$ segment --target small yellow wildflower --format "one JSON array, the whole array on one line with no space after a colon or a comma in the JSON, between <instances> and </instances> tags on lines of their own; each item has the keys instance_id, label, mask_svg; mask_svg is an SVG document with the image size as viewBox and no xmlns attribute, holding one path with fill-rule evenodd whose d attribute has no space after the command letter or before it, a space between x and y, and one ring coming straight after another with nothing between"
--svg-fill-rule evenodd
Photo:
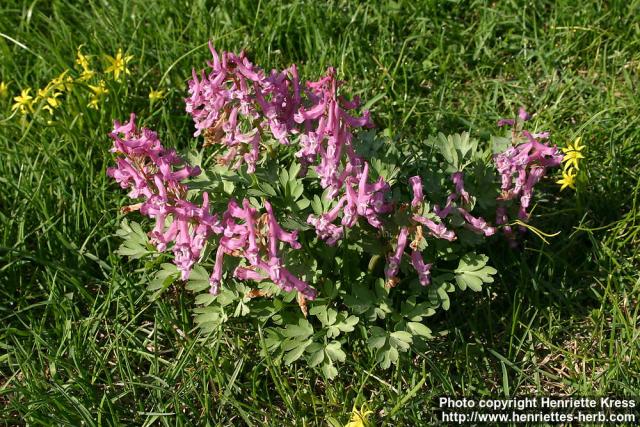
<instances>
[{"instance_id":1,"label":"small yellow wildflower","mask_svg":"<svg viewBox=\"0 0 640 427\"><path fill-rule=\"evenodd\" d=\"M368 416L374 412L366 409L366 405L362 405L359 411L355 406L352 411L351 417L349 423L346 424L345 427L366 427L370 425L368 420Z\"/></svg>"},{"instance_id":2,"label":"small yellow wildflower","mask_svg":"<svg viewBox=\"0 0 640 427\"><path fill-rule=\"evenodd\" d=\"M89 103L87 106L94 109L98 109L98 105L101 100L105 95L109 93L109 92L103 79L96 85L89 85L89 87L93 92Z\"/></svg>"},{"instance_id":3,"label":"small yellow wildflower","mask_svg":"<svg viewBox=\"0 0 640 427\"><path fill-rule=\"evenodd\" d=\"M84 69L79 78L79 81L87 81L94 77L96 73L95 72L95 71L88 69Z\"/></svg>"},{"instance_id":4,"label":"small yellow wildflower","mask_svg":"<svg viewBox=\"0 0 640 427\"><path fill-rule=\"evenodd\" d=\"M52 83L50 83L44 88L38 90L37 95L34 101L37 102L41 100L45 100L46 102L42 108L47 111L53 116L53 110L61 105L59 100L57 98L62 95L62 92L56 90Z\"/></svg>"},{"instance_id":5,"label":"small yellow wildflower","mask_svg":"<svg viewBox=\"0 0 640 427\"><path fill-rule=\"evenodd\" d=\"M578 137L573 143L562 149L565 154L563 158L564 167L565 171L571 168L579 169L579 159L583 159L584 157L581 152L585 145L580 146L581 138L582 137Z\"/></svg>"},{"instance_id":6,"label":"small yellow wildflower","mask_svg":"<svg viewBox=\"0 0 640 427\"><path fill-rule=\"evenodd\" d=\"M165 94L163 93L166 91L162 90L152 90L149 94L149 98L151 102L155 102L155 101L163 99Z\"/></svg>"},{"instance_id":7,"label":"small yellow wildflower","mask_svg":"<svg viewBox=\"0 0 640 427\"><path fill-rule=\"evenodd\" d=\"M77 49L77 53L76 64L80 65L83 69L87 69L90 68L89 61L87 57L83 54L81 50L83 46L84 45L80 45Z\"/></svg>"},{"instance_id":8,"label":"small yellow wildflower","mask_svg":"<svg viewBox=\"0 0 640 427\"><path fill-rule=\"evenodd\" d=\"M81 49L83 45L80 45L77 50L77 54L76 63L81 66L83 70L79 78L80 81L86 81L91 79L95 75L95 71L91 70L89 60L87 56L82 53Z\"/></svg>"},{"instance_id":9,"label":"small yellow wildflower","mask_svg":"<svg viewBox=\"0 0 640 427\"><path fill-rule=\"evenodd\" d=\"M20 95L13 98L15 102L12 107L12 111L13 110L19 109L20 113L24 115L30 112L33 112L33 97L29 95L31 88L27 88L22 90Z\"/></svg>"},{"instance_id":10,"label":"small yellow wildflower","mask_svg":"<svg viewBox=\"0 0 640 427\"><path fill-rule=\"evenodd\" d=\"M0 82L0 98L3 98L7 96L8 92L8 84L4 82Z\"/></svg>"},{"instance_id":11,"label":"small yellow wildflower","mask_svg":"<svg viewBox=\"0 0 640 427\"><path fill-rule=\"evenodd\" d=\"M49 95L46 99L46 105L42 108L47 111L52 115L53 115L53 110L57 108L61 105L60 100L56 99L63 94L61 93L63 92L57 92L55 91Z\"/></svg>"},{"instance_id":12,"label":"small yellow wildflower","mask_svg":"<svg viewBox=\"0 0 640 427\"><path fill-rule=\"evenodd\" d=\"M106 73L114 73L114 80L119 80L121 74L126 75L131 73L126 66L133 57L132 55L127 55L123 56L121 47L117 53L115 57L113 57L105 54L105 58L110 65L103 71Z\"/></svg>"},{"instance_id":13,"label":"small yellow wildflower","mask_svg":"<svg viewBox=\"0 0 640 427\"><path fill-rule=\"evenodd\" d=\"M577 170L573 168L568 169L570 170L564 170L562 173L562 179L555 182L561 186L561 191L568 187L569 187L575 190L575 178L577 174Z\"/></svg>"},{"instance_id":14,"label":"small yellow wildflower","mask_svg":"<svg viewBox=\"0 0 640 427\"><path fill-rule=\"evenodd\" d=\"M48 85L56 89L64 91L64 90L69 91L72 89L74 80L72 76L66 76L69 71L68 69L64 71L50 82Z\"/></svg>"}]
</instances>

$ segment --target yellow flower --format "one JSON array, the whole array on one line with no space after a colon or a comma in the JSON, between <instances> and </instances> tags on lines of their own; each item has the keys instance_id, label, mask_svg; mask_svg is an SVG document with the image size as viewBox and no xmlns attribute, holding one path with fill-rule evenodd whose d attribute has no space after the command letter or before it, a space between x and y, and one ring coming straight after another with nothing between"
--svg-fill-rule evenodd
<instances>
[{"instance_id":1,"label":"yellow flower","mask_svg":"<svg viewBox=\"0 0 640 427\"><path fill-rule=\"evenodd\" d=\"M61 105L60 101L57 98L62 95L62 92L56 91L50 82L48 86L43 89L39 89L35 100L36 102L40 100L46 100L46 104L42 108L47 111L53 116L53 110Z\"/></svg>"},{"instance_id":2,"label":"yellow flower","mask_svg":"<svg viewBox=\"0 0 640 427\"><path fill-rule=\"evenodd\" d=\"M27 88L22 90L20 95L13 98L15 102L12 107L12 111L13 110L19 109L20 113L23 115L33 111L33 97L29 95L31 88Z\"/></svg>"},{"instance_id":3,"label":"yellow flower","mask_svg":"<svg viewBox=\"0 0 640 427\"><path fill-rule=\"evenodd\" d=\"M582 137L578 137L573 143L562 149L565 154L563 158L564 167L565 171L571 168L579 169L579 159L583 159L584 157L581 152L585 147L584 145L580 146L581 138Z\"/></svg>"},{"instance_id":4,"label":"yellow flower","mask_svg":"<svg viewBox=\"0 0 640 427\"><path fill-rule=\"evenodd\" d=\"M561 186L561 191L568 187L569 187L575 190L575 178L577 174L577 170L573 168L568 169L570 170L564 170L562 173L562 179L555 182Z\"/></svg>"},{"instance_id":5,"label":"yellow flower","mask_svg":"<svg viewBox=\"0 0 640 427\"><path fill-rule=\"evenodd\" d=\"M56 98L63 94L60 92L55 92L46 98L46 100L47 104L42 108L47 111L52 115L53 115L53 110L55 109L61 105L60 101Z\"/></svg>"},{"instance_id":6,"label":"yellow flower","mask_svg":"<svg viewBox=\"0 0 640 427\"><path fill-rule=\"evenodd\" d=\"M98 84L99 85L89 85L89 88L93 91L95 96L101 96L105 95L109 93L109 91L106 87L105 81L101 80Z\"/></svg>"},{"instance_id":7,"label":"yellow flower","mask_svg":"<svg viewBox=\"0 0 640 427\"><path fill-rule=\"evenodd\" d=\"M8 92L8 84L4 82L0 82L0 98L3 98L7 96Z\"/></svg>"},{"instance_id":8,"label":"yellow flower","mask_svg":"<svg viewBox=\"0 0 640 427\"><path fill-rule=\"evenodd\" d=\"M119 80L120 75L121 73L125 75L130 74L130 71L126 67L129 62L134 56L129 55L123 56L122 49L119 49L115 57L105 55L105 59L111 64L103 71L106 73L113 73L115 80Z\"/></svg>"},{"instance_id":9,"label":"yellow flower","mask_svg":"<svg viewBox=\"0 0 640 427\"><path fill-rule=\"evenodd\" d=\"M152 90L149 94L149 98L151 102L156 102L154 101L160 100L164 98L164 90Z\"/></svg>"},{"instance_id":10,"label":"yellow flower","mask_svg":"<svg viewBox=\"0 0 640 427\"><path fill-rule=\"evenodd\" d=\"M98 105L101 100L105 95L109 93L109 92L103 79L96 85L89 85L89 87L93 92L90 100L88 106L89 108L98 109Z\"/></svg>"},{"instance_id":11,"label":"yellow flower","mask_svg":"<svg viewBox=\"0 0 640 427\"><path fill-rule=\"evenodd\" d=\"M90 68L89 61L87 57L81 52L81 47L82 49L83 45L80 45L77 49L77 57L75 62L83 68L83 70Z\"/></svg>"},{"instance_id":12,"label":"yellow flower","mask_svg":"<svg viewBox=\"0 0 640 427\"><path fill-rule=\"evenodd\" d=\"M81 66L83 70L79 78L80 81L85 81L89 80L96 74L95 71L91 70L89 60L83 53L82 55L81 49L83 45L80 45L77 50L77 56L76 63Z\"/></svg>"},{"instance_id":13,"label":"yellow flower","mask_svg":"<svg viewBox=\"0 0 640 427\"><path fill-rule=\"evenodd\" d=\"M65 75L70 71L68 70L63 71L58 77L54 78L48 85L56 89L70 91L73 86L73 77Z\"/></svg>"},{"instance_id":14,"label":"yellow flower","mask_svg":"<svg viewBox=\"0 0 640 427\"><path fill-rule=\"evenodd\" d=\"M91 78L95 76L95 71L88 69L84 69L79 78L80 81L87 81L91 79Z\"/></svg>"},{"instance_id":15,"label":"yellow flower","mask_svg":"<svg viewBox=\"0 0 640 427\"><path fill-rule=\"evenodd\" d=\"M368 416L374 412L366 409L366 405L362 405L359 411L356 407L353 408L350 420L344 427L366 427L370 425L368 420Z\"/></svg>"}]
</instances>

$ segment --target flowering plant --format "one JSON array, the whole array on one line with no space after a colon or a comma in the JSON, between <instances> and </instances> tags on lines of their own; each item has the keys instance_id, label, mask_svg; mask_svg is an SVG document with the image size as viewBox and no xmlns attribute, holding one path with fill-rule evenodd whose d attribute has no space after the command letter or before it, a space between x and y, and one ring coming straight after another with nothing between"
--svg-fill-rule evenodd
<instances>
[{"instance_id":1,"label":"flowering plant","mask_svg":"<svg viewBox=\"0 0 640 427\"><path fill-rule=\"evenodd\" d=\"M406 146L376 135L369 110L360 111L360 98L345 99L333 67L317 81L301 81L296 66L268 72L252 64L245 54L219 53L210 45L212 57L207 70L192 73L185 105L195 124L195 137L203 138L202 148L185 159L162 145L155 132L137 125L134 113L125 124L116 122L111 135L117 165L107 172L140 203L124 207L125 212L135 211L156 221L153 229L146 234L140 224L124 220L118 234L124 238L119 254L148 259L158 270L150 276L149 287L155 298L171 285L196 293L195 322L207 332L237 318L253 318L267 327L263 350L288 363L303 359L332 379L337 373L336 364L347 358L343 348L355 326L383 368L398 362L401 352L423 347L432 334L423 319L449 307L449 295L454 289L480 291L496 272L478 248L500 231L515 243L514 223L527 223L534 187L550 168L561 164L562 154L547 143L548 133L532 133L523 128L529 116L522 108L517 118L501 120L499 126L512 126L510 137L496 137L485 147L467 133L435 137Z\"/></svg>"}]
</instances>

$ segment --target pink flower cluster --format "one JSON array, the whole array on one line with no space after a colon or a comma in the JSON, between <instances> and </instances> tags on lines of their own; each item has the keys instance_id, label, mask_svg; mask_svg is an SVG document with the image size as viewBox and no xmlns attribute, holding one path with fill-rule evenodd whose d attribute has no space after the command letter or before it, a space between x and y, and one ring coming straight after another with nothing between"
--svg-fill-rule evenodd
<instances>
[{"instance_id":1,"label":"pink flower cluster","mask_svg":"<svg viewBox=\"0 0 640 427\"><path fill-rule=\"evenodd\" d=\"M312 167L329 199L336 201L329 211L307 217L307 222L314 226L317 236L331 246L343 237L345 227L354 227L361 217L374 228L383 230L383 218L397 208L389 200L390 186L382 177L370 180L370 164L356 154L353 144L353 129L373 126L368 110L359 118L349 113L360 106L359 98L349 101L338 95L339 82L332 67L319 80L301 83L295 64L282 71L273 70L268 73L252 64L244 54L218 53L209 43L212 59L208 63L209 71L193 72L185 102L187 111L195 122L195 136L204 135L205 145L218 144L226 150L217 160L234 168L246 164L249 173L253 173L260 158L260 147L272 143L293 146L304 175ZM183 281L188 278L193 267L201 258L206 242L218 240L213 271L210 278L211 291L214 295L220 291L225 255L241 259L232 276L240 280L271 281L286 291L296 291L308 299L316 298L316 290L284 267L286 249L301 249L296 232L287 232L278 224L269 200L264 202L266 213L260 213L246 198L239 203L231 199L221 217L210 212L208 193L203 193L201 206L188 201L186 180L199 174L199 168L189 166L172 150L163 148L156 133L148 129L137 129L133 113L128 123L116 123L110 137L115 141L111 151L118 154L117 165L106 172L124 188L130 189L129 197L145 199L141 204L130 207L155 220L155 226L148 236L159 251L171 250ZM471 215L472 197L465 189L463 172L455 172L450 176L454 187L442 208L436 204L432 215L423 214L424 195L421 178L417 175L408 179L413 195L410 205L402 204L397 209L410 209L409 223L399 229L395 249L388 255L385 276L390 287L395 283L407 245L411 248L410 260L423 286L429 285L432 264L424 262L420 249L424 237L423 229L434 238L454 241L458 237L444 222L452 215L462 219L465 228L487 237L495 234L496 229L483 218ZM533 134L520 128L522 123L530 119L530 115L521 107L517 119L501 119L498 126L517 126L513 137L524 141L495 156L494 160L501 177L501 194L498 200L497 222L509 235L506 200L519 200L519 219L526 220L534 186L550 167L560 165L562 158L557 149L540 142L549 136L548 132Z\"/></svg>"},{"instance_id":2,"label":"pink flower cluster","mask_svg":"<svg viewBox=\"0 0 640 427\"><path fill-rule=\"evenodd\" d=\"M439 219L437 222L430 218L420 214L423 206L424 198L422 179L418 176L414 176L409 179L413 195L410 206L411 210L410 225L401 227L397 239L395 252L388 256L385 274L388 285L392 286L397 280L396 276L399 270L399 266L407 244L409 234L414 233L414 239L410 245L412 250L410 258L412 264L418 275L420 283L424 286L430 283L430 270L433 264L425 264L422 255L418 249L421 242L424 238L422 229L423 225L432 237L449 241L456 241L456 235L453 230L447 228L443 221L456 210L465 221L464 226L474 232L488 237L496 233L496 229L488 224L484 218L472 216L464 206L471 202L471 197L465 189L462 172L454 172L451 177L455 189L447 198L445 208L440 208L436 203L434 211ZM459 199L461 203L454 205Z\"/></svg>"},{"instance_id":3,"label":"pink flower cluster","mask_svg":"<svg viewBox=\"0 0 640 427\"><path fill-rule=\"evenodd\" d=\"M210 72L193 73L193 78L189 83L189 97L185 99L187 112L192 115L196 128L195 136L204 134L206 143L218 143L227 147L227 152L218 160L224 164L233 164L234 168L246 163L251 174L259 160L260 144L268 142L263 139L268 133L281 144L290 145L296 136L299 145L295 154L306 171L311 165L319 177L321 186L329 190L328 197L339 201L334 208L318 217L311 215L307 221L316 227L317 235L332 245L342 237L342 227L333 223L342 212L341 226L352 227L362 216L374 227L381 227L379 215L389 213L392 208L384 199L389 186L381 179L372 184L368 183L368 165L356 154L352 144L352 128L373 126L368 110L360 117L355 117L347 112L359 107L359 98L348 101L338 95L339 82L334 69L330 67L325 76L316 81L300 83L295 65L281 72L274 70L268 73L253 65L243 53L237 55L227 52L218 54L210 43L213 60L208 63Z\"/></svg>"},{"instance_id":4,"label":"pink flower cluster","mask_svg":"<svg viewBox=\"0 0 640 427\"><path fill-rule=\"evenodd\" d=\"M314 82L307 82L307 88L305 92L310 105L306 107L301 105L293 120L302 125L300 141L300 148L296 155L305 167L315 164L320 156L320 161L315 170L321 179L322 188L330 188L329 197L333 198L339 193L348 177L358 178L362 169L362 159L357 156L352 145L352 128L373 126L369 112L365 111L362 117L358 118L352 116L346 111L358 108L360 101L357 97L351 101L347 101L337 94L340 83L336 78L335 69L329 67L326 76Z\"/></svg>"},{"instance_id":5,"label":"pink flower cluster","mask_svg":"<svg viewBox=\"0 0 640 427\"><path fill-rule=\"evenodd\" d=\"M506 224L508 220L506 201L515 200L519 202L518 219L525 221L529 219L528 209L530 205L534 187L546 173L548 168L559 166L564 158L556 146L550 146L541 141L549 139L549 132L533 133L526 130L514 131L514 140L524 140L520 144L510 147L505 151L494 156L494 161L501 178L501 193L498 199L498 205L496 213L496 224ZM498 126L508 125L512 126L516 125L516 121L512 119L503 119L498 121ZM519 118L522 122L529 120L530 116L524 109L520 107ZM508 236L512 235L512 227L504 225L503 230Z\"/></svg>"},{"instance_id":6,"label":"pink flower cluster","mask_svg":"<svg viewBox=\"0 0 640 427\"><path fill-rule=\"evenodd\" d=\"M161 251L166 250L169 244L173 243L172 249L176 265L181 272L182 280L187 279L193 265L199 258L207 238L214 232L220 232L219 223L215 215L209 214L208 193L203 193L203 203L200 207L186 200L187 188L183 181L200 173L200 168L185 165L181 168L176 168L184 163L174 150L164 148L158 138L156 133L146 128L138 130L135 124L135 115L131 114L130 121L122 125L116 121L110 136L114 141L112 152L122 154L116 160L117 167L107 168L107 174L118 182L122 188L130 188L129 197L146 199L138 207L142 214L155 219L155 227L150 233L151 242ZM166 226L171 217L170 226Z\"/></svg>"},{"instance_id":7,"label":"pink flower cluster","mask_svg":"<svg viewBox=\"0 0 640 427\"><path fill-rule=\"evenodd\" d=\"M448 196L445 207L441 209L438 205L434 205L434 210L439 217L443 219L450 215L453 209L453 202L459 199L465 204L470 204L470 195L464 188L463 173L459 171L452 174L451 179L455 186L455 191ZM465 219L465 227L478 234L482 234L488 237L496 233L496 229L488 224L484 218L472 216L463 206L458 206L454 209Z\"/></svg>"},{"instance_id":8,"label":"pink flower cluster","mask_svg":"<svg viewBox=\"0 0 640 427\"><path fill-rule=\"evenodd\" d=\"M228 204L228 208L223 217L222 224L224 230L216 253L215 264L210 281L212 287L211 292L217 295L222 275L223 258L225 254L243 258L245 263L235 269L234 276L238 279L260 281L269 279L285 291L297 291L308 299L315 299L317 291L284 268L282 258L279 252L279 242L287 243L292 249L300 249L301 245L297 240L297 232L285 232L277 222L271 204L265 200L266 215L258 216L257 210L251 206L248 200L244 199L241 208L235 200L231 199ZM244 221L239 224L237 220Z\"/></svg>"},{"instance_id":9,"label":"pink flower cluster","mask_svg":"<svg viewBox=\"0 0 640 427\"><path fill-rule=\"evenodd\" d=\"M204 135L209 144L219 143L227 147L229 151L218 160L225 165L233 163L232 167L237 168L243 163L247 164L249 173L254 172L259 156L260 145L264 132L269 131L281 144L289 144L290 133L295 133L294 115L300 103L300 89L295 65L281 72L274 70L269 74L252 64L242 52L239 56L229 52L218 55L210 42L209 46L214 60L208 62L211 71L207 74L204 70L199 75L194 69L192 73L193 79L188 82L189 97L185 99L186 110L194 119L196 130L194 136Z\"/></svg>"},{"instance_id":10,"label":"pink flower cluster","mask_svg":"<svg viewBox=\"0 0 640 427\"><path fill-rule=\"evenodd\" d=\"M368 183L369 164L365 162L364 166L361 171L346 177L343 184L342 194L335 205L330 211L318 216L309 215L307 222L315 227L317 235L331 245L335 244L343 235L343 227L353 227L360 217L364 217L370 225L376 228L381 228L382 222L379 215L388 214L393 210L393 206L385 201L385 195L390 186L381 178L373 184ZM334 224L340 213L342 213L341 226Z\"/></svg>"},{"instance_id":11,"label":"pink flower cluster","mask_svg":"<svg viewBox=\"0 0 640 427\"><path fill-rule=\"evenodd\" d=\"M407 245L410 228L406 226L400 228L397 240L395 251L387 257L387 264L385 270L386 281L388 286L394 286L398 279L396 277L399 271L399 267ZM410 258L412 264L418 275L419 281L423 287L431 283L430 271L432 264L425 264L421 253L418 248L419 240L422 238L418 230L416 238L410 245L412 250Z\"/></svg>"},{"instance_id":12,"label":"pink flower cluster","mask_svg":"<svg viewBox=\"0 0 640 427\"><path fill-rule=\"evenodd\" d=\"M205 244L213 234L221 235L217 251L215 266L210 279L212 293L218 293L222 276L223 255L227 254L243 258L248 265L236 268L234 276L242 280L263 280L267 277L286 291L296 290L309 299L315 298L316 291L284 268L278 244L284 242L294 249L299 249L296 232L289 233L283 230L277 222L269 202L265 202L266 214L261 217L245 198L241 208L234 200L230 201L220 221L217 215L210 212L208 193L204 193L201 207L186 200L188 188L183 181L200 173L199 168L186 165L174 150L164 149L155 132L145 128L137 129L135 123L135 115L131 114L130 122L123 124L116 122L110 136L114 141L112 152L123 155L116 159L117 166L108 168L107 174L112 177L124 188L130 188L129 197L145 199L138 207L142 214L156 220L155 226L149 234L151 241L161 253L170 246L174 256L174 262L180 271L182 280L187 280L194 264L199 261Z\"/></svg>"}]
</instances>

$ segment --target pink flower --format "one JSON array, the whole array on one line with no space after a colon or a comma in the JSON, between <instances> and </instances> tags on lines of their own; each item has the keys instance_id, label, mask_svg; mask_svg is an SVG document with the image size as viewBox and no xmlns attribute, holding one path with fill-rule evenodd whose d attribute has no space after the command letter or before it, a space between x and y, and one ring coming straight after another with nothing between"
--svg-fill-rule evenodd
<instances>
[{"instance_id":1,"label":"pink flower","mask_svg":"<svg viewBox=\"0 0 640 427\"><path fill-rule=\"evenodd\" d=\"M393 255L389 256L387 260L387 265L385 271L385 273L387 280L391 280L397 276L402 256L404 252L407 243L408 231L408 227L402 227L400 230L397 241L396 249Z\"/></svg>"},{"instance_id":2,"label":"pink flower","mask_svg":"<svg viewBox=\"0 0 640 427\"><path fill-rule=\"evenodd\" d=\"M213 270L209 280L210 286L210 293L214 295L218 294L220 290L220 285L222 277L223 271L223 264L225 249L222 245L219 245L216 252L215 262Z\"/></svg>"},{"instance_id":3,"label":"pink flower","mask_svg":"<svg viewBox=\"0 0 640 427\"><path fill-rule=\"evenodd\" d=\"M116 167L107 168L107 174L112 177L124 188L130 188L129 197L145 199L140 207L140 213L155 219L155 226L149 234L151 243L155 245L159 251L164 251L170 246L174 256L174 262L180 271L182 280L188 280L193 265L199 260L205 244L210 235L221 231L217 217L209 212L208 193L203 193L203 206L198 206L186 200L187 187L184 181L200 173L199 168L188 165L173 150L165 149L157 137L156 133L148 129L137 129L135 122L135 115L131 114L129 122L122 124L114 122L114 130L109 136L115 141L111 151L120 156L116 160Z\"/></svg>"},{"instance_id":4,"label":"pink flower","mask_svg":"<svg viewBox=\"0 0 640 427\"><path fill-rule=\"evenodd\" d=\"M462 198L465 203L470 203L470 196L468 192L464 188L463 172L456 172L451 175L451 179L455 186L455 190L457 195Z\"/></svg>"},{"instance_id":5,"label":"pink flower","mask_svg":"<svg viewBox=\"0 0 640 427\"><path fill-rule=\"evenodd\" d=\"M425 264L422 256L420 252L414 249L411 254L411 258L412 264L417 273L419 277L419 281L422 286L427 286L430 282L430 269L432 266L432 264Z\"/></svg>"},{"instance_id":6,"label":"pink flower","mask_svg":"<svg viewBox=\"0 0 640 427\"><path fill-rule=\"evenodd\" d=\"M519 200L518 218L525 221L530 217L527 210L530 205L534 187L546 173L548 168L559 166L563 157L556 146L551 146L541 141L549 138L549 132L531 133L525 129L515 133L514 140L524 140L520 144L510 147L505 151L494 156L494 163L501 177L501 193L496 213L496 224L505 224L509 221L504 203L509 200ZM525 121L530 119L530 115L521 107L519 114L520 120ZM511 227L505 226L503 230L511 239L512 235Z\"/></svg>"},{"instance_id":7,"label":"pink flower","mask_svg":"<svg viewBox=\"0 0 640 427\"><path fill-rule=\"evenodd\" d=\"M452 231L447 229L445 225L441 223L437 223L425 217L418 215L413 215L412 220L421 224L425 225L428 229L431 235L438 238L450 241L452 241L456 239L455 233Z\"/></svg>"},{"instance_id":8,"label":"pink flower","mask_svg":"<svg viewBox=\"0 0 640 427\"><path fill-rule=\"evenodd\" d=\"M419 176L414 176L409 178L409 182L412 188L413 196L411 204L412 207L415 208L422 205L424 198L423 192L422 181Z\"/></svg>"},{"instance_id":9,"label":"pink flower","mask_svg":"<svg viewBox=\"0 0 640 427\"><path fill-rule=\"evenodd\" d=\"M496 229L488 224L484 218L477 218L473 216L463 208L458 208L458 210L461 214L467 223L466 226L476 233L483 234L488 237L496 233Z\"/></svg>"},{"instance_id":10,"label":"pink flower","mask_svg":"<svg viewBox=\"0 0 640 427\"><path fill-rule=\"evenodd\" d=\"M520 107L519 109L518 116L521 121L527 121L531 119L531 117L527 112L524 107Z\"/></svg>"}]
</instances>

